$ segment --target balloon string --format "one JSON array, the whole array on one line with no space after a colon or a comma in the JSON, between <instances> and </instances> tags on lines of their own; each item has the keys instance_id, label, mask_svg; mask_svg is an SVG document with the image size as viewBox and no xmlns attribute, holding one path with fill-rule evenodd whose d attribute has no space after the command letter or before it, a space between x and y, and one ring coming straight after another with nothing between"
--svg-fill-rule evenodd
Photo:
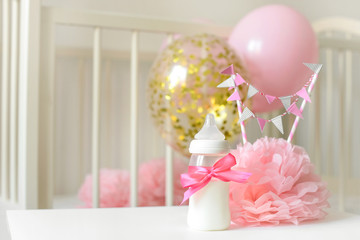
<instances>
[{"instance_id":1,"label":"balloon string","mask_svg":"<svg viewBox=\"0 0 360 240\"><path fill-rule=\"evenodd\" d=\"M242 139L244 145L245 144L247 143L247 138L245 126L244 121L241 121L240 123L242 135ZM241 103L240 100L236 100L237 104L238 111L239 117L240 120L242 113ZM238 87L235 87L235 92L236 90L239 94Z\"/></svg>"},{"instance_id":2,"label":"balloon string","mask_svg":"<svg viewBox=\"0 0 360 240\"><path fill-rule=\"evenodd\" d=\"M247 142L247 136L244 122L242 121L241 120L240 124L242 136L242 140L243 144L246 144ZM241 107L243 104L241 100L236 100L238 111L239 119L241 118L242 112L242 107ZM234 83L233 83L235 87L234 88L235 92L237 92L238 96L240 96L240 92L238 88L238 85L237 87L234 80Z\"/></svg>"},{"instance_id":3,"label":"balloon string","mask_svg":"<svg viewBox=\"0 0 360 240\"><path fill-rule=\"evenodd\" d=\"M300 118L301 117L297 116L294 122L287 140L287 142L291 142L293 138L299 122ZM312 81L311 81L310 85L307 90L309 95L310 95L314 87L314 85L317 79L317 74L314 74L311 78ZM302 103L300 108L300 112L302 113L304 109L306 104L306 100L304 99Z\"/></svg>"}]
</instances>

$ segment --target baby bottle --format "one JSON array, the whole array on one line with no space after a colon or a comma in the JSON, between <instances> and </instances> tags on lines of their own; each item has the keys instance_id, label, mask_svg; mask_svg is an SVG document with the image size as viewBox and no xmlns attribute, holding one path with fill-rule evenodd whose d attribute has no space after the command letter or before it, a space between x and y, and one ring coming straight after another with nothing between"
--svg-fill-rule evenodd
<instances>
[{"instance_id":1,"label":"baby bottle","mask_svg":"<svg viewBox=\"0 0 360 240\"><path fill-rule=\"evenodd\" d=\"M189 201L188 216L187 221L189 226L194 229L201 230L223 230L228 228L230 224L229 195L229 182L225 182L213 177L209 183L190 197ZM208 114L202 128L195 136L195 140L192 141L190 145L189 152L192 154L190 160L189 166L193 166L212 167L214 163L229 153L229 145L224 136L217 128L213 114Z\"/></svg>"}]
</instances>

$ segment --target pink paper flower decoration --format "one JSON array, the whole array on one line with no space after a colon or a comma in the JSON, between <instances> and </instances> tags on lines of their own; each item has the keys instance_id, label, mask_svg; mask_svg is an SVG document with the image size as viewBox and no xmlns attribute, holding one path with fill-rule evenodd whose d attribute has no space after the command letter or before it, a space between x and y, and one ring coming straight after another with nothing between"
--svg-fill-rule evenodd
<instances>
[{"instance_id":1,"label":"pink paper flower decoration","mask_svg":"<svg viewBox=\"0 0 360 240\"><path fill-rule=\"evenodd\" d=\"M272 225L277 225L281 223L289 223L296 224L308 220L314 220L323 218L326 214L323 209L330 206L327 201L330 194L326 187L326 183L322 182L319 176L314 173L314 167L304 149L298 146L294 146L283 139L269 138L265 137L257 140L254 144L246 143L244 146L240 145L232 153L237 159L238 164L232 169L253 173L246 184L231 183L230 188L230 199L231 217L233 222L239 224L247 226Z\"/></svg>"},{"instance_id":2,"label":"pink paper flower decoration","mask_svg":"<svg viewBox=\"0 0 360 240\"><path fill-rule=\"evenodd\" d=\"M165 181L166 177L165 172L165 159L156 159L151 161L143 163L139 169L139 206L161 206L165 205ZM187 171L187 165L183 162L179 160L174 159L173 165L174 165L173 171L174 193L174 200L173 204L178 205L181 203L185 190L182 186L180 180L180 175Z\"/></svg>"},{"instance_id":3,"label":"pink paper flower decoration","mask_svg":"<svg viewBox=\"0 0 360 240\"><path fill-rule=\"evenodd\" d=\"M99 174L100 194L100 207L104 208L117 207L124 207L129 206L130 182L129 172L128 171L113 169L101 169ZM81 207L92 208L92 176L90 173L86 178L78 193L79 199L85 204Z\"/></svg>"},{"instance_id":4,"label":"pink paper flower decoration","mask_svg":"<svg viewBox=\"0 0 360 240\"><path fill-rule=\"evenodd\" d=\"M139 206L160 206L165 205L165 159L156 159L141 164L139 168L139 177L138 196ZM130 190L130 179L129 172L124 170L110 169L100 169L100 206L104 208L111 207L125 207L129 206ZM174 205L180 204L185 190L187 190L182 188L180 181L180 174L186 172L187 168L186 164L180 160L174 159ZM92 176L88 175L85 180L79 191L78 197L85 205L81 207L89 208L92 207Z\"/></svg>"}]
</instances>

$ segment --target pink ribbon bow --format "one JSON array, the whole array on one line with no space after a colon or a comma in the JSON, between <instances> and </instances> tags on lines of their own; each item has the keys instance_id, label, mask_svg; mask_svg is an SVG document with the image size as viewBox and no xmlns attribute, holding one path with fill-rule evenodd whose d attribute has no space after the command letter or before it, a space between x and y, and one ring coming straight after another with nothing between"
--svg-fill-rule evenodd
<instances>
[{"instance_id":1,"label":"pink ribbon bow","mask_svg":"<svg viewBox=\"0 0 360 240\"><path fill-rule=\"evenodd\" d=\"M235 182L242 183L246 181L252 174L244 172L231 170L231 166L232 167L236 165L236 160L234 156L229 153L224 157L220 159L211 167L189 166L188 173L181 174L181 183L184 188L189 188L184 194L182 204L188 199L195 193L208 184L213 177L217 178L225 182L233 181Z\"/></svg>"}]
</instances>

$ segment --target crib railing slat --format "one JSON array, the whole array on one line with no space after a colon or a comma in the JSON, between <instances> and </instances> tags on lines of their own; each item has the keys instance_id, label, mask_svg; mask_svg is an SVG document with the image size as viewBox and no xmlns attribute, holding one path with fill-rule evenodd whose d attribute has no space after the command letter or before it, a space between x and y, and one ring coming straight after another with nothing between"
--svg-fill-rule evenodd
<instances>
[{"instance_id":1,"label":"crib railing slat","mask_svg":"<svg viewBox=\"0 0 360 240\"><path fill-rule=\"evenodd\" d=\"M350 169L351 161L352 153L351 155L352 147L352 143L351 138L353 122L352 117L352 79L352 54L350 50L345 50L342 54L342 58L341 58L343 62L342 75L341 102L340 107L341 111L341 140L341 144L340 159L339 163L341 167L338 170L342 172L339 176L339 210L344 211L346 206L345 205L346 193L348 180L351 175ZM347 34L345 39L351 39L351 35Z\"/></svg>"},{"instance_id":2,"label":"crib railing slat","mask_svg":"<svg viewBox=\"0 0 360 240\"><path fill-rule=\"evenodd\" d=\"M2 85L1 92L1 147L1 196L5 201L8 197L8 158L9 154L8 150L8 141L9 123L8 119L9 107L9 96L8 92L9 86L9 63L10 35L10 13L9 15L10 7L10 0L2 0L2 11L2 70L1 81Z\"/></svg>"},{"instance_id":3,"label":"crib railing slat","mask_svg":"<svg viewBox=\"0 0 360 240\"><path fill-rule=\"evenodd\" d=\"M345 185L345 179L346 177L344 172L347 159L346 160L347 155L346 150L345 135L346 129L345 122L345 113L344 106L346 102L344 101L345 97L345 88L346 82L345 84L344 67L344 53L343 51L339 53L338 63L339 75L340 77L339 81L340 87L339 85L340 95L340 134L339 145L340 149L339 153L339 157L338 165L338 201L339 205L338 207L340 211L344 211Z\"/></svg>"},{"instance_id":4,"label":"crib railing slat","mask_svg":"<svg viewBox=\"0 0 360 240\"><path fill-rule=\"evenodd\" d=\"M44 201L39 196L39 186L41 182L38 167L42 170L48 167L39 163L39 150L45 146L39 144L39 130L47 127L39 123L39 76L40 34L40 16L41 0L34 0L32 1L19 1L19 30L19 57L18 86L18 153L18 202L21 207L25 209L31 209L38 208L40 201ZM47 184L51 184L52 180L48 178L46 180ZM46 78L47 83L51 81L51 78ZM45 139L48 145L51 139ZM51 67L48 64L47 66L51 71ZM51 103L50 98L46 101ZM46 46L40 45L43 49Z\"/></svg>"},{"instance_id":5,"label":"crib railing slat","mask_svg":"<svg viewBox=\"0 0 360 240\"><path fill-rule=\"evenodd\" d=\"M78 153L78 182L79 186L81 184L85 177L84 171L85 167L84 160L84 125L83 125L85 118L84 114L85 102L85 90L86 86L85 79L85 59L81 57L78 61L78 85L79 93L78 91L79 97L79 116L78 143L79 148Z\"/></svg>"},{"instance_id":6,"label":"crib railing slat","mask_svg":"<svg viewBox=\"0 0 360 240\"><path fill-rule=\"evenodd\" d=\"M39 117L37 121L39 125L38 130L38 136L39 140L37 144L42 147L38 147L38 162L39 168L38 177L39 181L38 185L39 189L39 199L38 203L40 208L51 208L53 204L54 192L54 162L56 158L55 147L55 125L55 112L56 110L55 101L55 26L53 16L42 8L41 13L41 32L42 36L39 39L41 47L41 67L39 83L39 101L38 105ZM19 198L21 192L19 190Z\"/></svg>"},{"instance_id":7,"label":"crib railing slat","mask_svg":"<svg viewBox=\"0 0 360 240\"><path fill-rule=\"evenodd\" d=\"M18 33L19 27L18 23L19 11L19 4L18 0L11 0L11 38L10 61L10 130L9 145L10 175L10 200L15 203L17 199L17 167L18 163L17 154L17 149L18 117L17 113L18 107L18 46L19 48L18 39Z\"/></svg>"},{"instance_id":8,"label":"crib railing slat","mask_svg":"<svg viewBox=\"0 0 360 240\"><path fill-rule=\"evenodd\" d=\"M325 118L326 126L326 133L327 131L326 142L327 154L325 160L326 161L325 170L326 175L328 176L332 173L331 172L330 170L333 163L332 158L333 160L333 119L332 115L333 111L333 65L333 52L331 49L327 49L326 52L326 87L326 120Z\"/></svg>"},{"instance_id":9,"label":"crib railing slat","mask_svg":"<svg viewBox=\"0 0 360 240\"><path fill-rule=\"evenodd\" d=\"M352 68L353 64L352 55L353 57L351 50L346 50L345 53L345 124L346 130L345 128L346 133L344 141L345 141L345 145L347 149L345 151L347 155L346 156L347 163L345 171L346 176L351 176L352 174L350 170L351 169L352 155L352 129L353 125L352 102L353 96L352 92L353 82L352 84L353 79ZM351 39L351 35L347 33L346 38L347 39Z\"/></svg>"},{"instance_id":10,"label":"crib railing slat","mask_svg":"<svg viewBox=\"0 0 360 240\"><path fill-rule=\"evenodd\" d=\"M131 80L130 87L130 179L131 184L130 189L130 207L136 207L138 202L137 190L138 188L138 154L137 150L138 140L138 82L138 31L133 31L131 41L131 57L130 82Z\"/></svg>"},{"instance_id":11,"label":"crib railing slat","mask_svg":"<svg viewBox=\"0 0 360 240\"><path fill-rule=\"evenodd\" d=\"M166 206L172 206L174 197L173 196L173 183L174 185L173 176L173 151L171 147L167 144L166 145L166 150L165 154L166 164ZM168 37L167 41L169 45L171 43L173 39L173 35L169 34ZM171 120L169 119L168 123L167 121L167 125L168 131L171 127Z\"/></svg>"},{"instance_id":12,"label":"crib railing slat","mask_svg":"<svg viewBox=\"0 0 360 240\"><path fill-rule=\"evenodd\" d=\"M98 26L94 28L93 43L93 69L92 104L92 137L91 142L92 150L91 154L92 166L92 202L93 208L99 208L99 178L100 146L99 142L100 136L100 89L101 67L101 30Z\"/></svg>"}]
</instances>

